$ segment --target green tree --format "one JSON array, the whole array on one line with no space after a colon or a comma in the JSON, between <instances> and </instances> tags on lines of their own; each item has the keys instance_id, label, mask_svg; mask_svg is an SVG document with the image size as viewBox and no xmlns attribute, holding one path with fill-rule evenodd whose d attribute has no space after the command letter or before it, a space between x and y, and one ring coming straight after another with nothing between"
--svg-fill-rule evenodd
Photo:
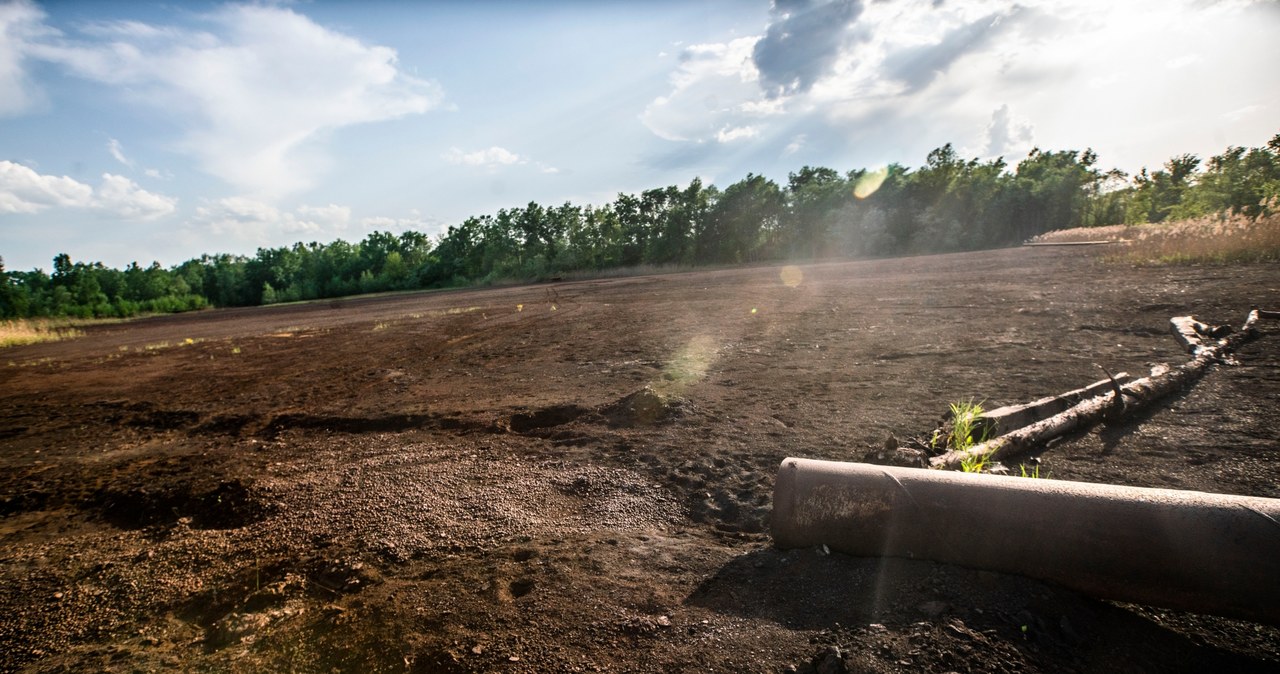
<instances>
[{"instance_id":1,"label":"green tree","mask_svg":"<svg viewBox=\"0 0 1280 674\"><path fill-rule=\"evenodd\" d=\"M785 203L784 195L778 184L760 175L749 173L746 178L726 188L709 211L706 224L697 242L699 259L709 262L732 262L737 263L760 260L764 251L763 243L778 227Z\"/></svg>"}]
</instances>

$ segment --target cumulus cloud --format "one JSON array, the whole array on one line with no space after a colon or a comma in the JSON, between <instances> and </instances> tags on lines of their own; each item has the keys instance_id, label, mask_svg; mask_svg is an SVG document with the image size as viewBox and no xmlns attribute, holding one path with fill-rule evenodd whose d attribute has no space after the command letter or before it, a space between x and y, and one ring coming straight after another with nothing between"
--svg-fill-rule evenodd
<instances>
[{"instance_id":1,"label":"cumulus cloud","mask_svg":"<svg viewBox=\"0 0 1280 674\"><path fill-rule=\"evenodd\" d=\"M98 40L47 39L24 48L28 57L60 64L76 75L121 88L138 103L165 109L189 126L177 146L197 159L202 169L252 194L271 198L309 187L321 162L308 153L325 133L351 125L387 120L425 112L438 105L442 97L438 86L400 71L394 49L370 45L319 25L286 7L231 4L203 17L209 28L208 32L128 22L94 24L85 29Z\"/></svg>"},{"instance_id":2,"label":"cumulus cloud","mask_svg":"<svg viewBox=\"0 0 1280 674\"><path fill-rule=\"evenodd\" d=\"M770 95L788 94L807 91L818 79L827 74L840 55L850 36L849 29L862 11L862 4L857 0L833 0L829 2L815 2L808 0L786 0L773 3L773 19L764 36L755 45L752 53L754 65L759 71L762 84Z\"/></svg>"},{"instance_id":3,"label":"cumulus cloud","mask_svg":"<svg viewBox=\"0 0 1280 674\"><path fill-rule=\"evenodd\" d=\"M1144 155L1163 162L1172 138L1189 139L1181 145L1205 152L1218 150L1221 136L1243 137L1244 131L1226 126L1233 117L1246 115L1255 137L1267 137L1263 117L1278 110L1275 101L1256 92L1277 90L1280 70L1259 68L1259 55L1276 51L1257 26L1280 26L1275 3L1205 3L1194 0L1135 0L1131 3L1075 3L1019 0L978 0L962 3L775 0L769 25L760 33L725 42L685 47L670 74L668 90L650 101L640 119L657 136L683 145L666 149L654 164L689 166L770 150L787 156L802 147L813 161L881 161L908 160L946 142L999 156L1019 152L1028 145L1034 123L1035 142L1045 147L1094 147L1121 166L1136 168L1133 156ZM1195 80L1196 96L1188 97L1188 72L1217 74ZM997 108L1001 101L1017 101L1017 116Z\"/></svg>"},{"instance_id":4,"label":"cumulus cloud","mask_svg":"<svg viewBox=\"0 0 1280 674\"><path fill-rule=\"evenodd\" d=\"M1004 104L993 112L986 130L986 144L984 152L987 157L992 158L1005 156L1011 154L1023 154L1031 149L1033 132L1031 125L1023 121L1015 120L1010 113L1008 104Z\"/></svg>"},{"instance_id":5,"label":"cumulus cloud","mask_svg":"<svg viewBox=\"0 0 1280 674\"><path fill-rule=\"evenodd\" d=\"M148 192L126 177L112 174L103 174L101 184L95 194L94 206L104 211L126 219L153 220L173 213L176 209L177 199Z\"/></svg>"},{"instance_id":6,"label":"cumulus cloud","mask_svg":"<svg viewBox=\"0 0 1280 674\"><path fill-rule=\"evenodd\" d=\"M0 161L0 213L36 213L53 208L81 208L95 210L105 215L132 220L153 220L173 213L176 209L177 199L146 191L125 176L103 173L101 183L97 189L66 176L54 176L41 174L28 167L8 161Z\"/></svg>"},{"instance_id":7,"label":"cumulus cloud","mask_svg":"<svg viewBox=\"0 0 1280 674\"><path fill-rule=\"evenodd\" d=\"M759 73L752 60L752 51L759 38L751 36L724 43L700 44L687 47L680 53L679 64L670 77L671 91L651 102L641 115L641 121L654 133L664 139L678 141L701 141L717 139L723 129L748 126L751 120L778 114L782 111L781 106L763 103L759 83Z\"/></svg>"},{"instance_id":8,"label":"cumulus cloud","mask_svg":"<svg viewBox=\"0 0 1280 674\"><path fill-rule=\"evenodd\" d=\"M91 187L66 176L55 176L43 175L25 166L8 161L0 161L0 212L11 213L34 213L55 207L88 207L92 201L93 191Z\"/></svg>"}]
</instances>

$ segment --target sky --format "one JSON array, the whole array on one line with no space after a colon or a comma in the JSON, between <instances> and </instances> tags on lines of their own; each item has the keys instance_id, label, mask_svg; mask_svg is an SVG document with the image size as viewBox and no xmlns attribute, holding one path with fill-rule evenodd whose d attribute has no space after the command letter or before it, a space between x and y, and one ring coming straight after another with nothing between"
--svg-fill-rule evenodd
<instances>
[{"instance_id":1,"label":"sky","mask_svg":"<svg viewBox=\"0 0 1280 674\"><path fill-rule=\"evenodd\" d=\"M1134 172L1187 152L1207 157L1234 146L1263 146L1280 128L1280 2L1240 0L1021 0L774 0L519 1L206 3L0 0L0 254L7 270L49 269L56 253L120 268L134 261L172 266L205 253L253 254L259 247L363 239L369 232L417 230L434 236L469 216L527 204L603 204L624 193L701 180L724 187L753 172L780 181L807 164L845 171L894 163L920 167L929 150L951 142L963 156L1017 162L1031 150L1095 149L1102 167Z\"/></svg>"}]
</instances>

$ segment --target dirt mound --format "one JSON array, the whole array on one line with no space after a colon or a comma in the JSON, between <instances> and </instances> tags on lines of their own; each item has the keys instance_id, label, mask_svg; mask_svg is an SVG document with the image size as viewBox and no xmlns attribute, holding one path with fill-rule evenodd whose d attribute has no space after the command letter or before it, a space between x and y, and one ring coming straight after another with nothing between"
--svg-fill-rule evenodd
<instances>
[{"instance_id":1,"label":"dirt mound","mask_svg":"<svg viewBox=\"0 0 1280 674\"><path fill-rule=\"evenodd\" d=\"M685 414L689 407L687 401L679 397L663 393L650 386L645 387L625 396L617 401L601 408L600 412L609 425L616 428L652 426L677 418Z\"/></svg>"}]
</instances>

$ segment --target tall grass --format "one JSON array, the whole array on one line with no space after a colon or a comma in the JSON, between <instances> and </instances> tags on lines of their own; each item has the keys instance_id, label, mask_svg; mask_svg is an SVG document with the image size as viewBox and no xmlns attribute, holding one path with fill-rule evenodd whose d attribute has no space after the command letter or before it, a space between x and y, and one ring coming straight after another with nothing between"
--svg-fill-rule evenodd
<instances>
[{"instance_id":1,"label":"tall grass","mask_svg":"<svg viewBox=\"0 0 1280 674\"><path fill-rule=\"evenodd\" d=\"M65 321L59 322L40 319L18 319L20 320L0 321L0 348L55 341L82 336L83 332L75 328Z\"/></svg>"},{"instance_id":2,"label":"tall grass","mask_svg":"<svg viewBox=\"0 0 1280 674\"><path fill-rule=\"evenodd\" d=\"M1178 264L1280 261L1280 212L1254 219L1243 215L1217 215L1168 223L1077 228L1046 233L1034 238L1031 242L1046 243L1060 243L1102 240L1116 242L1117 246L1109 246L1103 253L1104 258L1113 261L1140 264Z\"/></svg>"}]
</instances>

